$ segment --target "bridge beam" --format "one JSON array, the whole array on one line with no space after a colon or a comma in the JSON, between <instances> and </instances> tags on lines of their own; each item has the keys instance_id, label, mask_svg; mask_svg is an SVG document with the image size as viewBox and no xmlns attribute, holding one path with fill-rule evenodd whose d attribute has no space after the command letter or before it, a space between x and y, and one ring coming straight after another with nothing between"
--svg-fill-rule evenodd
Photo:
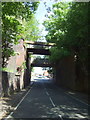
<instances>
[{"instance_id":1,"label":"bridge beam","mask_svg":"<svg viewBox=\"0 0 90 120\"><path fill-rule=\"evenodd\" d=\"M55 43L51 43L43 42L38 42L34 41L36 42L32 41L24 41L25 44L35 45L48 46L52 46L50 47L56 46Z\"/></svg>"},{"instance_id":2,"label":"bridge beam","mask_svg":"<svg viewBox=\"0 0 90 120\"><path fill-rule=\"evenodd\" d=\"M38 48L40 49L36 48L27 48L27 51L28 53L31 52L34 54L47 55L51 55L50 50L48 49L42 49Z\"/></svg>"},{"instance_id":3,"label":"bridge beam","mask_svg":"<svg viewBox=\"0 0 90 120\"><path fill-rule=\"evenodd\" d=\"M32 62L31 67L52 67L52 64L33 64Z\"/></svg>"}]
</instances>

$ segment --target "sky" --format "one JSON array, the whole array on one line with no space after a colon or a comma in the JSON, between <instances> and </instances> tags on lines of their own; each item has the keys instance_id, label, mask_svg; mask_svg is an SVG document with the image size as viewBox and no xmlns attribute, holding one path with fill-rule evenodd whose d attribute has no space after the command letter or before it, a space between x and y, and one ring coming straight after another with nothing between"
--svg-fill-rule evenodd
<instances>
[{"instance_id":1,"label":"sky","mask_svg":"<svg viewBox=\"0 0 90 120\"><path fill-rule=\"evenodd\" d=\"M56 3L62 1L67 2L74 1L72 0L40 0L40 3L36 12L35 16L37 20L39 23L39 28L40 28L42 32L42 36L45 36L47 33L47 31L45 31L45 27L41 24L45 21L44 20L48 19L45 17L45 14L47 14L47 11L45 7L44 2L46 2L46 7L50 7L52 10L52 5ZM42 42L46 42L45 38ZM48 13L49 14L52 12Z\"/></svg>"},{"instance_id":2,"label":"sky","mask_svg":"<svg viewBox=\"0 0 90 120\"><path fill-rule=\"evenodd\" d=\"M47 11L45 7L44 2L46 2L47 7L52 7L52 4L55 3L54 0L47 0L49 1L44 0L42 1L40 1L40 3L36 12L35 16L37 20L39 23L39 28L40 28L42 32L42 36L45 36L47 33L47 31L45 31L45 28L42 24L46 18L45 15L46 13L47 15ZM46 42L45 38L43 41Z\"/></svg>"},{"instance_id":3,"label":"sky","mask_svg":"<svg viewBox=\"0 0 90 120\"><path fill-rule=\"evenodd\" d=\"M34 67L34 73L41 74L43 74L43 71L41 67Z\"/></svg>"},{"instance_id":4,"label":"sky","mask_svg":"<svg viewBox=\"0 0 90 120\"><path fill-rule=\"evenodd\" d=\"M51 7L51 9L53 4L55 4L57 2L63 1L63 0L42 0L42 1L41 0L37 10L35 16L38 22L39 22L39 29L41 29L42 30L42 36L45 36L47 34L47 31L45 31L45 27L42 24L46 18L45 16L45 14L47 14L47 11L45 7L44 2L46 2L47 7ZM39 73L39 72L41 73L42 72L42 68L41 67L34 68L35 73ZM72 0L64 0L65 1L68 2L68 1L72 1ZM45 38L42 42L46 42ZM55 2L55 1L57 1ZM43 30L42 29L43 29Z\"/></svg>"},{"instance_id":5,"label":"sky","mask_svg":"<svg viewBox=\"0 0 90 120\"><path fill-rule=\"evenodd\" d=\"M45 7L44 2L46 0L42 1L41 1L36 12L36 18L40 23L44 23L43 22L45 19L45 17L44 17L47 12ZM48 7L52 7L52 4L56 2L53 2L53 0L51 1L52 0L48 0L46 3L46 4Z\"/></svg>"},{"instance_id":6,"label":"sky","mask_svg":"<svg viewBox=\"0 0 90 120\"><path fill-rule=\"evenodd\" d=\"M44 4L44 2L46 2L47 7L51 7L52 8L52 4L56 3L54 1L56 0L43 0L43 1L40 1L40 3L36 12L35 16L38 22L39 22L39 29L41 29L42 30L42 36L45 36L47 34L47 31L45 31L45 27L42 24L46 18L45 16L45 14L47 14L47 11ZM34 68L34 73L42 73L43 72L41 67L36 67ZM43 42L46 42L46 40L44 39ZM43 29L43 30L42 29Z\"/></svg>"}]
</instances>

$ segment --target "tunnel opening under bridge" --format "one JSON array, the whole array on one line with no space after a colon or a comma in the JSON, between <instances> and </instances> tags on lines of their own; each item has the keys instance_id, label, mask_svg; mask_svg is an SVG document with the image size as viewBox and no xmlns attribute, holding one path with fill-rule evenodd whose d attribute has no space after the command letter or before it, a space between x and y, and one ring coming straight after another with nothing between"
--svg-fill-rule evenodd
<instances>
[{"instance_id":1,"label":"tunnel opening under bridge","mask_svg":"<svg viewBox=\"0 0 90 120\"><path fill-rule=\"evenodd\" d=\"M38 68L43 68L44 72L43 70L44 73L46 69L47 73L49 71L51 71L52 67L52 65L49 60L48 57L44 57L46 56L50 56L51 54L50 50L48 49L54 45L43 43L38 42L40 43L37 42L33 43L34 42L27 42L28 46L27 44L27 48L26 53L27 51L26 60L26 85L24 86L26 86L30 85L32 78L33 74L32 76L33 72L33 69ZM54 76L52 75L50 76L49 74L48 77ZM46 77L44 75L41 77ZM37 76L40 77L40 76L41 75ZM35 56L37 57L32 57Z\"/></svg>"},{"instance_id":2,"label":"tunnel opening under bridge","mask_svg":"<svg viewBox=\"0 0 90 120\"><path fill-rule=\"evenodd\" d=\"M44 80L51 80L49 81L53 80L53 74L52 70L53 70L52 64L51 64L47 55L42 55L32 54L31 59L31 82L34 81L34 82L37 81L44 81L42 80L46 81Z\"/></svg>"},{"instance_id":3,"label":"tunnel opening under bridge","mask_svg":"<svg viewBox=\"0 0 90 120\"><path fill-rule=\"evenodd\" d=\"M32 68L31 77L31 82L35 82L42 81L42 82L46 80L47 81L48 81L52 82L53 80L53 76L52 67L34 67Z\"/></svg>"}]
</instances>

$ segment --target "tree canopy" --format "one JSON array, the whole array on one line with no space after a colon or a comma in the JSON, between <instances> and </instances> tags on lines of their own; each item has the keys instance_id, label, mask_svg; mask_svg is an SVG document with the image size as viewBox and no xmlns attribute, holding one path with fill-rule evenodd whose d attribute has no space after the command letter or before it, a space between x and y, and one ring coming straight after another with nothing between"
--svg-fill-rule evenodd
<instances>
[{"instance_id":1,"label":"tree canopy","mask_svg":"<svg viewBox=\"0 0 90 120\"><path fill-rule=\"evenodd\" d=\"M44 21L44 26L45 26L48 33L46 36L47 43L48 42L52 42L56 43L56 46L53 48L51 48L51 54L50 58L52 62L56 62L62 58L66 56L72 55L77 57L75 58L80 60L78 61L83 63L86 68L87 64L87 57L88 37L88 26L89 28L88 19L88 8L89 6L87 2L71 2L67 3L63 2L60 2L53 5L53 13L49 18L48 16L48 20Z\"/></svg>"},{"instance_id":2,"label":"tree canopy","mask_svg":"<svg viewBox=\"0 0 90 120\"><path fill-rule=\"evenodd\" d=\"M33 13L31 19L28 19L26 22L25 20L21 23L23 23L22 31L20 35L21 38L21 35L23 39L24 38L26 40L31 41L35 41L39 39L40 37L39 32L40 34L40 31L38 27L38 23L39 24L37 20L36 21L35 17Z\"/></svg>"},{"instance_id":3,"label":"tree canopy","mask_svg":"<svg viewBox=\"0 0 90 120\"><path fill-rule=\"evenodd\" d=\"M35 20L36 19L32 19L34 18L32 17L35 12L36 8L37 10L38 4L40 2L2 2L2 65L3 67L7 65L5 64L7 60L8 60L11 55L14 55L14 51L12 47L14 45L12 44L17 44L19 39L23 37L24 38L26 39L28 35L30 29L31 30L33 34L34 35L30 36L32 40L32 36L34 37L35 35L35 39L33 39L33 40L37 39L36 35L38 30L36 30L35 26L30 26L30 28L27 28L27 25L28 24L29 25L30 25L30 21L33 21L34 24ZM28 21L27 22L27 24L23 24L25 23L24 22ZM26 32L26 31L28 31L27 35ZM23 28L25 28L26 26L26 29Z\"/></svg>"}]
</instances>

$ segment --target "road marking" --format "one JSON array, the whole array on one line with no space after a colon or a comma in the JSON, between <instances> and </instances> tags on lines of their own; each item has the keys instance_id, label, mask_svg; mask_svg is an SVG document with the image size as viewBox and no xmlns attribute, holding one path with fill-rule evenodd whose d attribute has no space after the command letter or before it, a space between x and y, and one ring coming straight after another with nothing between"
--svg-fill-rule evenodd
<instances>
[{"instance_id":1,"label":"road marking","mask_svg":"<svg viewBox=\"0 0 90 120\"><path fill-rule=\"evenodd\" d=\"M54 108L55 106L55 105L52 99L51 98L50 96L49 98L53 106Z\"/></svg>"},{"instance_id":2,"label":"road marking","mask_svg":"<svg viewBox=\"0 0 90 120\"><path fill-rule=\"evenodd\" d=\"M54 103L47 90L45 86L44 87L45 91L51 102L53 107L55 108L56 107ZM62 115L58 115L58 117L62 120L63 120ZM43 85L44 85L44 84L43 83Z\"/></svg>"},{"instance_id":3,"label":"road marking","mask_svg":"<svg viewBox=\"0 0 90 120\"><path fill-rule=\"evenodd\" d=\"M69 95L71 94L66 93L65 94L69 96L82 103L88 106L90 106L90 105L89 105L81 100L77 99L79 98L74 98L76 97Z\"/></svg>"},{"instance_id":4,"label":"road marking","mask_svg":"<svg viewBox=\"0 0 90 120\"><path fill-rule=\"evenodd\" d=\"M48 97L49 95L49 98L53 106L54 108L55 106L55 105L52 99L47 91L46 87L45 90Z\"/></svg>"},{"instance_id":5,"label":"road marking","mask_svg":"<svg viewBox=\"0 0 90 120\"><path fill-rule=\"evenodd\" d=\"M49 98L53 106L54 108L55 106L55 105L48 92L47 93L47 89L44 87L45 90L47 95Z\"/></svg>"},{"instance_id":6,"label":"road marking","mask_svg":"<svg viewBox=\"0 0 90 120\"><path fill-rule=\"evenodd\" d=\"M49 94L46 90L46 93L49 97Z\"/></svg>"},{"instance_id":7,"label":"road marking","mask_svg":"<svg viewBox=\"0 0 90 120\"><path fill-rule=\"evenodd\" d=\"M62 116L61 115L57 115L59 116L61 120L63 120Z\"/></svg>"},{"instance_id":8,"label":"road marking","mask_svg":"<svg viewBox=\"0 0 90 120\"><path fill-rule=\"evenodd\" d=\"M3 120L8 120L6 119L11 118L11 116L14 112L19 106L28 94L31 90L32 88L31 86L31 88L25 95L17 105L14 109L13 112L12 112Z\"/></svg>"}]
</instances>

